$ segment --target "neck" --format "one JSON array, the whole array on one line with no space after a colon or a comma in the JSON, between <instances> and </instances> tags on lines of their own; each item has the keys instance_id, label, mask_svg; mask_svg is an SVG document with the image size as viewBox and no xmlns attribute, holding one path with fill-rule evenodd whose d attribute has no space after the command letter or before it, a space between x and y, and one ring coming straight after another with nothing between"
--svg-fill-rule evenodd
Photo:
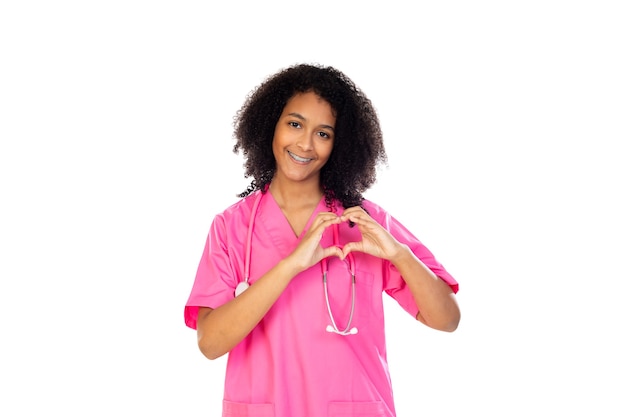
<instances>
[{"instance_id":1,"label":"neck","mask_svg":"<svg viewBox=\"0 0 626 417\"><path fill-rule=\"evenodd\" d=\"M318 182L309 184L303 183L285 183L275 178L270 184L269 190L274 198L281 208L285 209L302 207L303 206L317 205L322 197L323 193Z\"/></svg>"}]
</instances>

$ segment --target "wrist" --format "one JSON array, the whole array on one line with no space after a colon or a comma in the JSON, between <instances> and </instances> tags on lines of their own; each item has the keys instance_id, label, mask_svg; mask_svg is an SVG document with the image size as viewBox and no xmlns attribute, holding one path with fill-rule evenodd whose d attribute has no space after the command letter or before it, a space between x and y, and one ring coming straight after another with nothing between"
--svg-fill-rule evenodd
<instances>
[{"instance_id":1,"label":"wrist","mask_svg":"<svg viewBox=\"0 0 626 417\"><path fill-rule=\"evenodd\" d=\"M389 261L397 267L398 267L404 263L412 261L415 259L415 256L408 246L409 245L399 243L397 250L394 255L390 256Z\"/></svg>"},{"instance_id":2,"label":"wrist","mask_svg":"<svg viewBox=\"0 0 626 417\"><path fill-rule=\"evenodd\" d=\"M289 256L279 261L276 267L282 277L283 276L288 277L290 280L305 269L298 263L294 257Z\"/></svg>"}]
</instances>

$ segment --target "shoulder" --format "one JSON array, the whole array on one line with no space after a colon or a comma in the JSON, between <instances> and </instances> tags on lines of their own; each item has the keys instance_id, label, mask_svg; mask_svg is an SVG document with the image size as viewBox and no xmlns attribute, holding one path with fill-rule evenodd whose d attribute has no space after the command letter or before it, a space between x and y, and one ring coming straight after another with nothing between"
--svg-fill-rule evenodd
<instances>
[{"instance_id":1,"label":"shoulder","mask_svg":"<svg viewBox=\"0 0 626 417\"><path fill-rule=\"evenodd\" d=\"M362 207L366 210L371 217L377 220L385 219L389 214L384 208L368 199L364 199L362 203Z\"/></svg>"},{"instance_id":2,"label":"shoulder","mask_svg":"<svg viewBox=\"0 0 626 417\"><path fill-rule=\"evenodd\" d=\"M230 216L235 215L242 212L249 212L251 209L257 196L260 194L260 191L255 191L249 195L235 202L231 205L226 208L220 215L226 216Z\"/></svg>"},{"instance_id":3,"label":"shoulder","mask_svg":"<svg viewBox=\"0 0 626 417\"><path fill-rule=\"evenodd\" d=\"M362 207L366 210L370 217L374 219L378 223L390 232L395 233L400 229L405 230L405 226L394 217L391 213L384 208L378 204L369 200L365 199L362 203Z\"/></svg>"},{"instance_id":4,"label":"shoulder","mask_svg":"<svg viewBox=\"0 0 626 417\"><path fill-rule=\"evenodd\" d=\"M261 191L257 191L245 197L240 199L229 206L220 213L217 214L214 219L214 223L219 223L228 224L234 221L237 222L250 217L255 202Z\"/></svg>"}]
</instances>

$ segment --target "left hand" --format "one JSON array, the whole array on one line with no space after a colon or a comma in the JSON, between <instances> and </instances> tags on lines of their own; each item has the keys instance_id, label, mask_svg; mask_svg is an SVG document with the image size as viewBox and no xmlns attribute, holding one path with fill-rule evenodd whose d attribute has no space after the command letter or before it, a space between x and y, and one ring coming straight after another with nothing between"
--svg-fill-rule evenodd
<instances>
[{"instance_id":1,"label":"left hand","mask_svg":"<svg viewBox=\"0 0 626 417\"><path fill-rule=\"evenodd\" d=\"M355 251L366 253L387 260L391 260L401 252L403 246L385 229L365 212L361 207L355 206L347 209L342 213L341 220L345 222L350 221L356 224L362 236L362 240L348 243L343 246L343 252L344 258L349 253Z\"/></svg>"}]
</instances>

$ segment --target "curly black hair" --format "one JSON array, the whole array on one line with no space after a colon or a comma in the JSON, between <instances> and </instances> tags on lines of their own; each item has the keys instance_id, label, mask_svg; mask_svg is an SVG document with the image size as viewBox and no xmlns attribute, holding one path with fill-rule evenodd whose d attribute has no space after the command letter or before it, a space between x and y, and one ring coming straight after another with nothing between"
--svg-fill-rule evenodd
<instances>
[{"instance_id":1,"label":"curly black hair","mask_svg":"<svg viewBox=\"0 0 626 417\"><path fill-rule=\"evenodd\" d=\"M276 164L272 149L272 144L275 127L288 100L298 93L313 92L329 103L336 117L334 146L329 159L320 172L320 179L327 206L331 206L333 199L337 199L344 208L360 205L364 199L363 194L376 180L376 171L379 164L387 164L387 158L378 116L369 98L342 72L333 67L316 64L298 64L283 69L267 78L249 94L234 118L234 153L242 152L246 178L253 177L252 183L237 197L244 197L256 190L265 192L275 173Z\"/></svg>"}]
</instances>

